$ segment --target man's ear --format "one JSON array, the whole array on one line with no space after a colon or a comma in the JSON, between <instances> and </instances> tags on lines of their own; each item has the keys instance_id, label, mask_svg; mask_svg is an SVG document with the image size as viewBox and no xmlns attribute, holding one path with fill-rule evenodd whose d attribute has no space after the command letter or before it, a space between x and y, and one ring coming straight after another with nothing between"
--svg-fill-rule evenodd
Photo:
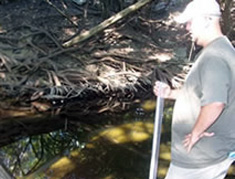
<instances>
[{"instance_id":1,"label":"man's ear","mask_svg":"<svg viewBox=\"0 0 235 179\"><path fill-rule=\"evenodd\" d=\"M211 17L205 17L204 20L205 24L204 22L204 27L207 28L208 28L211 22Z\"/></svg>"}]
</instances>

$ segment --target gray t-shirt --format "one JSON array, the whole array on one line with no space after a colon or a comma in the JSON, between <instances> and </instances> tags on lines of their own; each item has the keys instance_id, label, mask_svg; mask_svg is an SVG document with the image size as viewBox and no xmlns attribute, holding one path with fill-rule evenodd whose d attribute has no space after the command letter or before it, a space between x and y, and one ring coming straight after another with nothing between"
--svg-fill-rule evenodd
<instances>
[{"instance_id":1,"label":"gray t-shirt","mask_svg":"<svg viewBox=\"0 0 235 179\"><path fill-rule=\"evenodd\" d=\"M206 167L207 166L218 163L228 157L228 153L235 150L235 50L234 48L226 37L219 37L202 50L198 56L196 61L186 79L186 81L175 103L172 125L172 163L179 167L194 168ZM182 142L185 136L190 133L199 115L200 107L214 102L221 102L225 104L225 108L216 121L207 131L216 133L213 137L204 137L195 144L190 153L187 153Z\"/></svg>"}]
</instances>

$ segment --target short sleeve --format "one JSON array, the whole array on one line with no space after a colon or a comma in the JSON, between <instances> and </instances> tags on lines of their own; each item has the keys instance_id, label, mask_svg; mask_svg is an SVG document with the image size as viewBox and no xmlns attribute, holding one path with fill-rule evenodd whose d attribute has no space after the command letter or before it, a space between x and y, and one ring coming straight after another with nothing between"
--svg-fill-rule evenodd
<instances>
[{"instance_id":1,"label":"short sleeve","mask_svg":"<svg viewBox=\"0 0 235 179\"><path fill-rule=\"evenodd\" d=\"M229 68L225 61L223 59L214 57L214 56L209 57L211 58L207 58L203 65L201 67L200 74L202 94L201 99L201 105L204 106L211 103L216 102L221 102L225 104L227 104L228 98L228 92L230 79L231 77Z\"/></svg>"}]
</instances>

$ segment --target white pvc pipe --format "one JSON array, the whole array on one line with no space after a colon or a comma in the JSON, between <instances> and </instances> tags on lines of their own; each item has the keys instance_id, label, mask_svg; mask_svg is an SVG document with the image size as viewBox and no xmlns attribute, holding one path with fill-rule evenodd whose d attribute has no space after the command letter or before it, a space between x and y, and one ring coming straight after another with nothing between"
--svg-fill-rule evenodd
<instances>
[{"instance_id":1,"label":"white pvc pipe","mask_svg":"<svg viewBox=\"0 0 235 179\"><path fill-rule=\"evenodd\" d=\"M164 103L164 99L160 97L159 96L156 100L155 118L154 127L153 139L152 146L152 151L150 167L149 175L149 179L155 179L157 178L158 162L160 146L161 129L163 113Z\"/></svg>"}]
</instances>

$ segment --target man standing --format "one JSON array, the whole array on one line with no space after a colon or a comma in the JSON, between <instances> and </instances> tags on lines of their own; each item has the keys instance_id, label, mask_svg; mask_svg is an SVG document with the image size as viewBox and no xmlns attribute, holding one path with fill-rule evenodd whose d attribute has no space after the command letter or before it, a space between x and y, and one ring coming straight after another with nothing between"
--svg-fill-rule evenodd
<instances>
[{"instance_id":1,"label":"man standing","mask_svg":"<svg viewBox=\"0 0 235 179\"><path fill-rule=\"evenodd\" d=\"M235 159L235 49L227 38L222 34L219 22L221 13L220 8L216 0L194 0L188 4L185 10L176 20L180 23L186 23L186 29L191 33L192 39L195 43L203 48L196 57L196 61L188 75L182 89L178 90L171 89L167 84L157 81L154 86L154 92L157 96L161 94L162 98L176 99L173 115L172 124L172 141L171 146L172 160L167 174L166 179L223 179L226 175L227 171L229 167Z\"/></svg>"}]
</instances>

